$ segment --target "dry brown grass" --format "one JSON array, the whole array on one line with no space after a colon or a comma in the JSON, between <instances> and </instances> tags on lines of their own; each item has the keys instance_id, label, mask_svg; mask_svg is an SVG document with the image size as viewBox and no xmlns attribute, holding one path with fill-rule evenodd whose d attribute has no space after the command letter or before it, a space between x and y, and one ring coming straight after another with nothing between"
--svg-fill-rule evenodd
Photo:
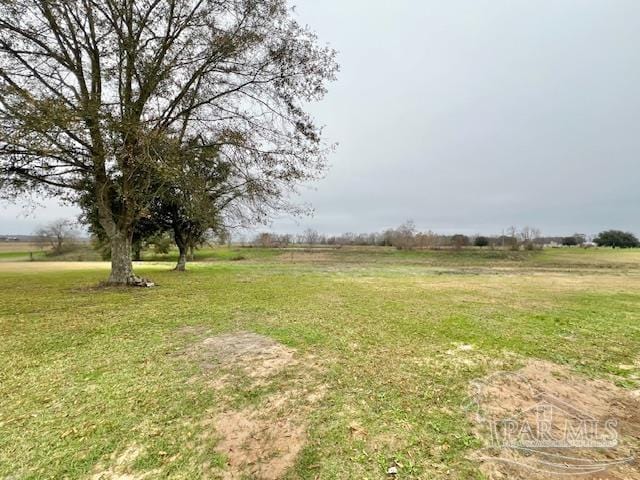
<instances>
[{"instance_id":1,"label":"dry brown grass","mask_svg":"<svg viewBox=\"0 0 640 480\"><path fill-rule=\"evenodd\" d=\"M33 242L8 242L0 241L0 252L36 252L41 250L40 246Z\"/></svg>"}]
</instances>

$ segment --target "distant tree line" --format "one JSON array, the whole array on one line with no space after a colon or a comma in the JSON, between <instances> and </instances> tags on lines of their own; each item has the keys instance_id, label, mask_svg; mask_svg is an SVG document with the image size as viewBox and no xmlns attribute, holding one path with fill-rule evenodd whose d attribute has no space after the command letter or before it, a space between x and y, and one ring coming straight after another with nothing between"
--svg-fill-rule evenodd
<instances>
[{"instance_id":1,"label":"distant tree line","mask_svg":"<svg viewBox=\"0 0 640 480\"><path fill-rule=\"evenodd\" d=\"M586 235L577 233L569 236L542 236L539 229L528 227L520 229L511 227L502 234L494 235L437 234L431 231L420 232L412 221L408 221L396 228L373 233L347 233L339 235L325 235L311 228L298 235L264 232L258 233L251 241L252 246L267 248L286 248L292 246L324 246L329 247L362 246L394 247L401 250L438 249L459 249L470 247L495 249L526 250L540 249L546 246L583 247L599 246L617 248L640 248L640 241L633 233L616 230L603 231L590 241ZM169 215L164 223L152 216L138 224L133 243L133 255L135 260L142 261L142 250L150 250L156 254L169 254L173 247L178 246L179 258L177 269L183 270L187 259L194 260L194 250L202 246L215 244L222 245L231 243L231 232L215 222L202 222L190 228L172 223L178 216ZM36 230L35 243L53 255L63 254L73 250L80 242L74 221L60 219ZM109 241L105 242L90 228L93 246L105 260L110 258ZM179 239L178 235L187 235L187 241Z\"/></svg>"},{"instance_id":2,"label":"distant tree line","mask_svg":"<svg viewBox=\"0 0 640 480\"><path fill-rule=\"evenodd\" d=\"M586 235L578 233L568 236L542 236L540 229L526 226L522 228L511 227L499 235L473 235L457 234L447 235L435 233L431 231L419 231L413 221L407 221L396 228L372 233L346 233L339 235L325 235L313 229L308 229L297 235L262 232L253 237L252 245L268 248L284 248L291 245L314 246L367 246L394 247L400 250L427 249L461 249L467 247L490 248L501 248L515 250L533 250L548 246L606 246L622 248L640 247L638 240L632 233L613 230L602 232L590 242Z\"/></svg>"}]
</instances>

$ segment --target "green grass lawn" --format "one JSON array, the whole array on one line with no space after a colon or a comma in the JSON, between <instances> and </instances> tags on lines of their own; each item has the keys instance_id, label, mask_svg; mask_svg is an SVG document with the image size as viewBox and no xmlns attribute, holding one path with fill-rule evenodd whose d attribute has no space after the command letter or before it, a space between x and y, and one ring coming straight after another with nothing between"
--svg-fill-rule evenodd
<instances>
[{"instance_id":1,"label":"green grass lawn","mask_svg":"<svg viewBox=\"0 0 640 480\"><path fill-rule=\"evenodd\" d=\"M27 261L32 259L37 260L43 259L45 253L41 251L35 251L31 252L27 251L0 251L0 262L5 261Z\"/></svg>"},{"instance_id":2,"label":"green grass lawn","mask_svg":"<svg viewBox=\"0 0 640 480\"><path fill-rule=\"evenodd\" d=\"M49 249L44 249L39 245L27 242L0 242L0 262L35 261L95 261L100 260L99 254L92 249L89 244L83 244L77 245L62 254L58 254L54 255Z\"/></svg>"},{"instance_id":3,"label":"green grass lawn","mask_svg":"<svg viewBox=\"0 0 640 480\"><path fill-rule=\"evenodd\" d=\"M468 415L470 381L496 371L517 368L531 358L553 361L594 378L608 379L627 389L639 389L640 370L622 366L640 365L640 251L562 249L539 252L466 251L402 252L386 249L345 249L316 252L251 249L211 249L183 275L169 271L170 264L155 263L141 266L138 272L158 282L156 289L97 289L107 273L104 267L71 263L57 269L44 263L0 263L0 478L91 478L118 462L132 446L140 451L125 468L136 478L213 478L222 472L226 459L215 449L220 437L213 434L210 419L225 409L256 405L293 379L289 370L282 371L268 384L233 382L214 389L211 384L223 373L183 354L203 339L227 332L248 331L266 335L296 351L301 370L309 357L319 366L315 380L326 393L306 414L306 443L287 476L307 479L383 478L392 461L400 464L401 478L458 479L483 478L468 454L479 446Z\"/></svg>"}]
</instances>

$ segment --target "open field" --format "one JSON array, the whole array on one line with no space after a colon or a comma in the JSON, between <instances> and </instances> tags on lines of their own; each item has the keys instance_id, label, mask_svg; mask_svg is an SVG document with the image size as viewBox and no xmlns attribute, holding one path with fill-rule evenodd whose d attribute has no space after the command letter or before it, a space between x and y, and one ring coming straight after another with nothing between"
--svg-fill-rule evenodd
<instances>
[{"instance_id":1,"label":"open field","mask_svg":"<svg viewBox=\"0 0 640 480\"><path fill-rule=\"evenodd\" d=\"M42 247L43 246L30 242L19 241L17 242L0 242L0 262L40 261L93 261L100 260L100 256L91 248L88 242L82 242L76 246L70 251L60 255L50 255L50 250Z\"/></svg>"},{"instance_id":2,"label":"open field","mask_svg":"<svg viewBox=\"0 0 640 480\"><path fill-rule=\"evenodd\" d=\"M440 479L486 478L491 474L475 456L482 444L470 413L473 382L494 372L551 365L567 376L636 401L640 383L640 251L561 249L530 252L479 250L410 252L382 249L277 250L223 248L198 251L199 261L183 274L170 272L171 263L145 262L137 270L157 282L156 289L98 289L107 272L105 263L1 262L0 271L0 478L242 478L385 479L388 466L397 465L399 478ZM639 435L623 439L629 447L638 447ZM608 478L638 478L625 474Z\"/></svg>"},{"instance_id":3,"label":"open field","mask_svg":"<svg viewBox=\"0 0 640 480\"><path fill-rule=\"evenodd\" d=\"M224 247L203 247L195 251L196 261L244 261L275 262L281 264L299 263L331 266L386 265L448 267L479 267L498 268L502 267L535 268L616 268L640 269L640 249L621 249L599 248L592 249L574 248L548 248L543 250L525 251L513 251L506 249L477 248L429 250L401 250L391 247L343 247L317 246L309 248L294 246L280 249L274 248L248 247L234 246L230 248ZM179 253L175 250L165 255L147 251L143 252L143 261L176 262Z\"/></svg>"},{"instance_id":4,"label":"open field","mask_svg":"<svg viewBox=\"0 0 640 480\"><path fill-rule=\"evenodd\" d=\"M31 259L30 253L37 259L42 258L44 255L41 248L34 243L28 242L0 242L0 262L7 261L22 261Z\"/></svg>"},{"instance_id":5,"label":"open field","mask_svg":"<svg viewBox=\"0 0 640 480\"><path fill-rule=\"evenodd\" d=\"M23 253L28 252L35 252L40 251L42 247L37 244L33 242L23 241L0 241L0 253L17 252Z\"/></svg>"}]
</instances>

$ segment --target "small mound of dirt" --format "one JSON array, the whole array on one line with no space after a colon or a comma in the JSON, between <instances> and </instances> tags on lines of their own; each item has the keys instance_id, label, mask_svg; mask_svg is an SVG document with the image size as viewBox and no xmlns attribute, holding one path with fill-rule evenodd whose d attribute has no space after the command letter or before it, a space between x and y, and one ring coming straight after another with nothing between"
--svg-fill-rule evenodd
<instances>
[{"instance_id":1,"label":"small mound of dirt","mask_svg":"<svg viewBox=\"0 0 640 480\"><path fill-rule=\"evenodd\" d=\"M219 441L215 449L227 457L227 468L223 474L223 478L231 480L249 478L264 480L278 480L294 465L298 455L307 442L307 417L314 407L315 403L323 397L326 391L322 386L313 387L313 394L306 390L299 390L294 387L286 387L279 393L271 396L258 405L240 410L227 410L215 416L212 421Z\"/></svg>"},{"instance_id":2,"label":"small mound of dirt","mask_svg":"<svg viewBox=\"0 0 640 480\"><path fill-rule=\"evenodd\" d=\"M286 367L294 363L294 351L268 337L249 332L236 332L238 333L225 334L205 339L191 348L188 353L200 360L204 368L214 368L219 367L227 369L234 369L238 368L244 370L249 377L257 379L273 376Z\"/></svg>"},{"instance_id":3,"label":"small mound of dirt","mask_svg":"<svg viewBox=\"0 0 640 480\"><path fill-rule=\"evenodd\" d=\"M227 471L225 477L231 479L251 477L266 480L275 480L281 478L284 474L295 462L296 457L306 442L306 425L297 418L289 416L284 418L277 416L273 417L269 415L269 408L225 412L216 418L215 425L216 430L221 439L216 448L218 452L225 454L227 458Z\"/></svg>"},{"instance_id":4,"label":"small mound of dirt","mask_svg":"<svg viewBox=\"0 0 640 480\"><path fill-rule=\"evenodd\" d=\"M473 419L476 424L476 434L484 440L486 448L472 457L482 463L481 470L489 479L541 479L564 478L576 475L588 479L633 480L640 479L640 472L634 458L640 446L640 402L631 393L607 381L586 379L564 367L547 362L533 361L520 371L513 373L500 372L473 383L474 396L478 409Z\"/></svg>"},{"instance_id":5,"label":"small mound of dirt","mask_svg":"<svg viewBox=\"0 0 640 480\"><path fill-rule=\"evenodd\" d=\"M242 377L251 379L250 388L259 387L278 392L265 398L251 406L238 410L221 406L220 410L212 412L203 422L203 442L217 441L215 449L227 458L227 466L223 472L218 472L226 479L236 479L249 478L271 480L282 478L294 464L307 439L308 415L326 393L326 387L317 380L321 370L316 360L310 356L299 358L295 351L267 337L249 332L239 332L207 338L194 345L188 350L187 355L198 360L208 375L215 369L215 379L208 383L217 390L223 390L231 385L243 384Z\"/></svg>"}]
</instances>

